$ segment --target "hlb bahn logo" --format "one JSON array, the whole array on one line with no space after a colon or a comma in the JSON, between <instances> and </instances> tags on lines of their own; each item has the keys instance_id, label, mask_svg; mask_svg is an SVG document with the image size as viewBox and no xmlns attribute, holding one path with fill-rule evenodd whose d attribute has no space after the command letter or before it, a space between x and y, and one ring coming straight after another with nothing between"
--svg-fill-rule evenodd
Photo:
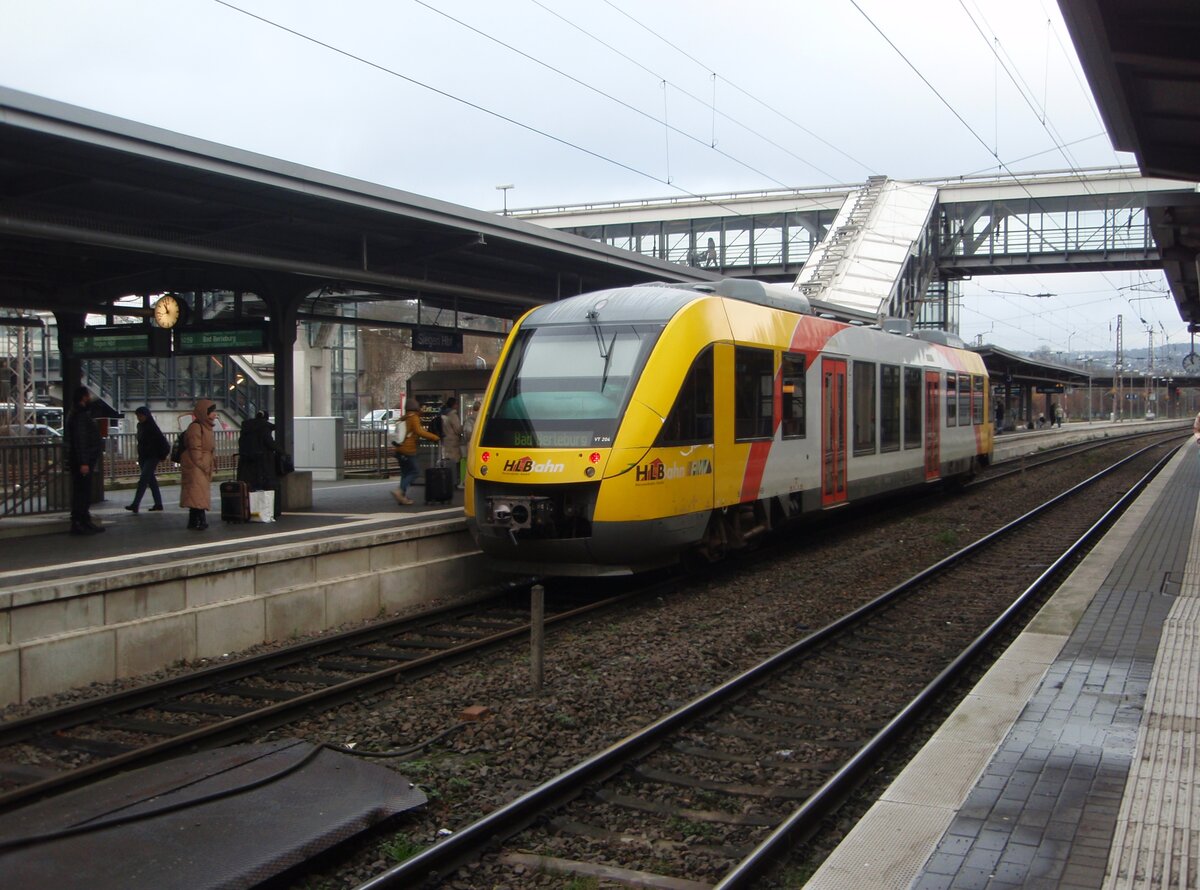
<instances>
[{"instance_id":1,"label":"hlb bahn logo","mask_svg":"<svg viewBox=\"0 0 1200 890\"><path fill-rule=\"evenodd\" d=\"M700 459L681 465L677 464L667 465L660 459L656 458L648 463L637 466L635 479L636 483L650 483L701 475L707 475L712 473L711 461L707 459Z\"/></svg>"},{"instance_id":2,"label":"hlb bahn logo","mask_svg":"<svg viewBox=\"0 0 1200 890\"><path fill-rule=\"evenodd\" d=\"M554 463L549 461L537 462L527 456L520 458L506 461L503 466L503 471L507 473L561 473L564 469L564 465L560 463Z\"/></svg>"},{"instance_id":3,"label":"hlb bahn logo","mask_svg":"<svg viewBox=\"0 0 1200 890\"><path fill-rule=\"evenodd\" d=\"M655 459L646 465L639 465L636 470L636 481L641 482L662 481L665 477L665 466L660 459Z\"/></svg>"}]
</instances>

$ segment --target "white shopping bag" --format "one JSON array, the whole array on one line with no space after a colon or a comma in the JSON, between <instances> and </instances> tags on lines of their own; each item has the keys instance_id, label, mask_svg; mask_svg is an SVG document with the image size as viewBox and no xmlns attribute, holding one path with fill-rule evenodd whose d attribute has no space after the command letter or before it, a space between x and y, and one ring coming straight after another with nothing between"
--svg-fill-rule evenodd
<instances>
[{"instance_id":1,"label":"white shopping bag","mask_svg":"<svg viewBox=\"0 0 1200 890\"><path fill-rule=\"evenodd\" d=\"M268 523L274 521L274 491L255 490L249 492L249 521Z\"/></svg>"}]
</instances>

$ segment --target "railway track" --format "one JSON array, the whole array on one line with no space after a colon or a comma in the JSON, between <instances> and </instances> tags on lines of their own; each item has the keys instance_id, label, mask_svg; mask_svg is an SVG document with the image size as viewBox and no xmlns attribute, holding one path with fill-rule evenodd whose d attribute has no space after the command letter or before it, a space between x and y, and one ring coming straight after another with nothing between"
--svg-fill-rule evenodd
<instances>
[{"instance_id":1,"label":"railway track","mask_svg":"<svg viewBox=\"0 0 1200 890\"><path fill-rule=\"evenodd\" d=\"M390 686L530 635L527 584L484 602L433 610L314 640L21 719L0 724L0 812L120 771L132 769L172 756L240 741L296 718ZM567 622L612 606L633 594L623 593L579 605L547 603L545 625Z\"/></svg>"},{"instance_id":2,"label":"railway track","mask_svg":"<svg viewBox=\"0 0 1200 890\"><path fill-rule=\"evenodd\" d=\"M678 887L746 887L815 828L993 639L1047 596L1057 576L1085 549L1166 461L1167 445L1155 444L1118 463L700 697L683 706L361 886L360 890L435 886L468 862L475 882L522 887L522 875L550 871L635 881L676 881Z\"/></svg>"},{"instance_id":3,"label":"railway track","mask_svg":"<svg viewBox=\"0 0 1200 890\"><path fill-rule=\"evenodd\" d=\"M1189 425L1182 425L1177 429L1141 431L1066 444L1034 451L994 463L973 481L972 485L991 482L1071 459L1084 454L1097 453L1141 441L1147 442L1172 441L1191 431Z\"/></svg>"},{"instance_id":4,"label":"railway track","mask_svg":"<svg viewBox=\"0 0 1200 890\"><path fill-rule=\"evenodd\" d=\"M442 610L308 643L30 718L0 724L0 811L142 764L202 748L237 742L351 699L392 687L401 678L410 678L528 634L527 608L510 598L490 604L495 611L487 615L471 610ZM562 621L587 614L560 604L548 621ZM405 649L404 658L392 660L387 649ZM591 607L602 608L620 600L613 599ZM1118 444L1112 439L1097 444L1101 447ZM1035 469L1029 463L1018 471Z\"/></svg>"}]
</instances>

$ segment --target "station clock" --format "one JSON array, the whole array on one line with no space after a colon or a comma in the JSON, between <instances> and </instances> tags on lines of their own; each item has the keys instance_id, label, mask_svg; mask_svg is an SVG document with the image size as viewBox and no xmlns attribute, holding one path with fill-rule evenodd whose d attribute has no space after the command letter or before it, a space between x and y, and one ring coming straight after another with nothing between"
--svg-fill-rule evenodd
<instances>
[{"instance_id":1,"label":"station clock","mask_svg":"<svg viewBox=\"0 0 1200 890\"><path fill-rule=\"evenodd\" d=\"M176 326L182 319L186 311L185 304L172 294L164 294L153 305L153 318L158 327L165 329L170 329Z\"/></svg>"}]
</instances>

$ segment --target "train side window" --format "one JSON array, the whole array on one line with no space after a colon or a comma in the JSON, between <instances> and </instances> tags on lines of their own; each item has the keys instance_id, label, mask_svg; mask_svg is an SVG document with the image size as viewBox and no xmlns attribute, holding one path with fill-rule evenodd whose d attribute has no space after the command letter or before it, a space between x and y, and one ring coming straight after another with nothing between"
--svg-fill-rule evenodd
<instances>
[{"instance_id":1,"label":"train side window","mask_svg":"<svg viewBox=\"0 0 1200 890\"><path fill-rule=\"evenodd\" d=\"M876 449L876 368L875 363L856 361L853 364L853 449L855 455L874 454Z\"/></svg>"},{"instance_id":2,"label":"train side window","mask_svg":"<svg viewBox=\"0 0 1200 890\"><path fill-rule=\"evenodd\" d=\"M786 439L803 438L806 434L805 360L803 355L784 354L782 358L781 373L781 419L782 437Z\"/></svg>"},{"instance_id":3,"label":"train side window","mask_svg":"<svg viewBox=\"0 0 1200 890\"><path fill-rule=\"evenodd\" d=\"M771 437L773 428L774 390L774 353L769 350L746 347L735 347L735 378L734 382L735 402L735 440L744 440Z\"/></svg>"},{"instance_id":4,"label":"train side window","mask_svg":"<svg viewBox=\"0 0 1200 890\"><path fill-rule=\"evenodd\" d=\"M922 374L920 369L907 367L903 369L904 389L904 449L921 448L923 431L922 414Z\"/></svg>"},{"instance_id":5,"label":"train side window","mask_svg":"<svg viewBox=\"0 0 1200 890\"><path fill-rule=\"evenodd\" d=\"M954 427L957 425L957 390L956 375L949 372L946 376L945 402L946 406L946 427Z\"/></svg>"},{"instance_id":6,"label":"train side window","mask_svg":"<svg viewBox=\"0 0 1200 890\"><path fill-rule=\"evenodd\" d=\"M900 447L901 397L900 380L900 367L893 365L880 365L880 452L898 451Z\"/></svg>"},{"instance_id":7,"label":"train side window","mask_svg":"<svg viewBox=\"0 0 1200 890\"><path fill-rule=\"evenodd\" d=\"M968 427L971 423L972 414L971 403L972 395L971 376L967 374L960 374L958 380L958 413L960 425Z\"/></svg>"},{"instance_id":8,"label":"train side window","mask_svg":"<svg viewBox=\"0 0 1200 890\"><path fill-rule=\"evenodd\" d=\"M713 382L714 374L713 351L710 345L697 356L687 374L665 423L655 443L657 447L676 446L709 443L713 442L713 419L714 409Z\"/></svg>"},{"instance_id":9,"label":"train side window","mask_svg":"<svg viewBox=\"0 0 1200 890\"><path fill-rule=\"evenodd\" d=\"M984 388L985 378L980 375L975 375L971 377L973 393L972 398L972 417L974 425L982 425L984 422Z\"/></svg>"}]
</instances>

